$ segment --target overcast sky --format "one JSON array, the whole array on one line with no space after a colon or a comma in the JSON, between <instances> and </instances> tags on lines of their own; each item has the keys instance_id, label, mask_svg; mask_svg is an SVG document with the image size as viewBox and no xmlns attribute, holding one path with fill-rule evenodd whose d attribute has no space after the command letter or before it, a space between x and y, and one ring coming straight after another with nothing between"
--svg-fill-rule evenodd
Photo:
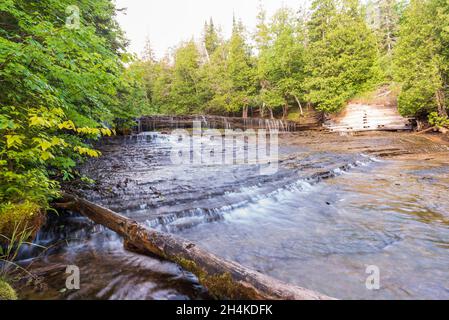
<instances>
[{"instance_id":1,"label":"overcast sky","mask_svg":"<svg viewBox=\"0 0 449 320\"><path fill-rule=\"evenodd\" d=\"M269 15L275 12L279 7L286 6L299 9L308 0L116 0L117 8L127 8L126 14L119 13L118 20L131 42L129 51L139 54L143 51L146 37L150 38L154 51L158 57L163 56L168 49L175 46L181 41L190 40L193 35L197 38L201 36L205 21L212 17L215 24L222 26L224 36L229 36L232 28L232 18L234 11L237 18L241 19L251 32L255 29L257 10L261 1Z\"/></svg>"}]
</instances>

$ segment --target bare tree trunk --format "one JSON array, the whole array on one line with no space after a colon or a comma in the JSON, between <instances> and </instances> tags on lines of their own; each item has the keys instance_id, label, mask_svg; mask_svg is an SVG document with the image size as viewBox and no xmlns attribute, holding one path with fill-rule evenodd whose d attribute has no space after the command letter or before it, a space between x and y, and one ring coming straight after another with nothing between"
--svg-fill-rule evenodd
<instances>
[{"instance_id":1,"label":"bare tree trunk","mask_svg":"<svg viewBox=\"0 0 449 320\"><path fill-rule=\"evenodd\" d=\"M274 119L273 109L270 107L269 106L270 118L273 119Z\"/></svg>"},{"instance_id":2,"label":"bare tree trunk","mask_svg":"<svg viewBox=\"0 0 449 320\"><path fill-rule=\"evenodd\" d=\"M299 107L301 116L304 115L303 109L301 104L299 100L295 94L294 97Z\"/></svg>"},{"instance_id":3,"label":"bare tree trunk","mask_svg":"<svg viewBox=\"0 0 449 320\"><path fill-rule=\"evenodd\" d=\"M289 107L287 103L283 106L283 117L282 117L284 121L286 119L288 115L288 111Z\"/></svg>"},{"instance_id":4,"label":"bare tree trunk","mask_svg":"<svg viewBox=\"0 0 449 320\"><path fill-rule=\"evenodd\" d=\"M322 300L331 298L306 289L284 283L234 262L225 260L199 247L193 243L163 232L146 228L131 219L122 216L110 210L75 196L65 194L64 199L65 203L55 204L56 207L70 210L81 213L96 223L112 230L124 237L125 247L130 250L142 254L152 254L176 263L197 276L201 284L205 286L214 297L228 299L264 299L271 300L280 299L303 300Z\"/></svg>"},{"instance_id":5,"label":"bare tree trunk","mask_svg":"<svg viewBox=\"0 0 449 320\"><path fill-rule=\"evenodd\" d=\"M263 118L264 118L265 114L265 105L266 107L265 103L263 103L259 110L260 110L260 117Z\"/></svg>"},{"instance_id":6,"label":"bare tree trunk","mask_svg":"<svg viewBox=\"0 0 449 320\"><path fill-rule=\"evenodd\" d=\"M439 89L436 93L436 99L438 107L438 112L440 117L447 117L448 115L446 108L445 98L445 94L443 90L441 89Z\"/></svg>"},{"instance_id":7,"label":"bare tree trunk","mask_svg":"<svg viewBox=\"0 0 449 320\"><path fill-rule=\"evenodd\" d=\"M205 45L204 46L204 50L206 57L207 62L210 63L210 56L208 51Z\"/></svg>"},{"instance_id":8,"label":"bare tree trunk","mask_svg":"<svg viewBox=\"0 0 449 320\"><path fill-rule=\"evenodd\" d=\"M243 107L242 117L245 119L249 118L248 117L248 107L246 106Z\"/></svg>"}]
</instances>

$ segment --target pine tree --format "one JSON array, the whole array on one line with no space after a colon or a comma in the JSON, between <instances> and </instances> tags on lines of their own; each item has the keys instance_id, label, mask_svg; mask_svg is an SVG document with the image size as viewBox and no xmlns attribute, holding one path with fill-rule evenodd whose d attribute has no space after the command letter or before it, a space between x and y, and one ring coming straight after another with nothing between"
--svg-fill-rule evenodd
<instances>
[{"instance_id":1,"label":"pine tree","mask_svg":"<svg viewBox=\"0 0 449 320\"><path fill-rule=\"evenodd\" d=\"M207 100L207 104L204 111L208 112L222 114L227 114L233 110L232 103L232 81L228 71L229 43L222 43L210 57L210 62L204 65L202 71L204 74L203 78L207 86L209 96Z\"/></svg>"},{"instance_id":2,"label":"pine tree","mask_svg":"<svg viewBox=\"0 0 449 320\"><path fill-rule=\"evenodd\" d=\"M220 44L220 36L218 31L214 24L213 20L214 19L210 18L210 22L205 22L204 32L204 36L203 40L207 55L209 60L211 55L213 55L213 54Z\"/></svg>"},{"instance_id":3,"label":"pine tree","mask_svg":"<svg viewBox=\"0 0 449 320\"><path fill-rule=\"evenodd\" d=\"M276 68L277 70L277 84L285 100L283 114L284 119L288 113L289 98L293 98L298 105L301 114L304 114L300 100L304 93L304 80L305 76L304 63L304 31L301 27L299 21L292 11L285 9L281 9L275 16L273 23L274 32L277 36L273 45Z\"/></svg>"},{"instance_id":4,"label":"pine tree","mask_svg":"<svg viewBox=\"0 0 449 320\"><path fill-rule=\"evenodd\" d=\"M368 23L375 32L380 50L380 64L387 79L392 80L392 65L393 51L399 36L399 24L403 9L404 4L404 0L375 0L369 2L366 7L367 9Z\"/></svg>"},{"instance_id":5,"label":"pine tree","mask_svg":"<svg viewBox=\"0 0 449 320\"><path fill-rule=\"evenodd\" d=\"M259 55L258 73L262 86L260 98L264 104L271 110L279 106L283 106L283 117L285 118L288 113L289 100L293 98L300 108L301 113L303 112L300 98L303 94L304 76L304 31L300 29L297 17L291 10L285 8L277 11L273 18L273 20L268 28L268 37L272 40L270 45L263 47Z\"/></svg>"},{"instance_id":6,"label":"pine tree","mask_svg":"<svg viewBox=\"0 0 449 320\"><path fill-rule=\"evenodd\" d=\"M254 34L254 38L258 52L257 67L256 77L260 87L258 97L260 107L259 109L260 117L264 117L265 110L268 101L276 100L279 101L278 95L273 95L277 98L274 100L271 94L270 96L266 93L270 90L269 85L270 85L267 79L268 69L267 71L268 65L269 53L268 53L270 46L270 34L266 19L266 12L261 2L259 4L259 11L257 15L257 20L256 33ZM273 117L272 106L271 101L268 105L272 118Z\"/></svg>"},{"instance_id":7,"label":"pine tree","mask_svg":"<svg viewBox=\"0 0 449 320\"><path fill-rule=\"evenodd\" d=\"M172 98L171 91L173 79L173 72L172 68L169 63L169 59L166 57L155 64L152 70L153 75L154 79L151 85L152 98L151 99L151 107L156 113L161 114L167 114L168 110L173 110Z\"/></svg>"},{"instance_id":8,"label":"pine tree","mask_svg":"<svg viewBox=\"0 0 449 320\"><path fill-rule=\"evenodd\" d=\"M403 85L399 98L399 109L402 115L422 117L433 111L437 111L441 117L447 117L447 92L449 68L448 35L449 24L448 19L448 6L446 1L440 0L412 0L406 10L400 29L400 38L395 53L395 74L397 81Z\"/></svg>"},{"instance_id":9,"label":"pine tree","mask_svg":"<svg viewBox=\"0 0 449 320\"><path fill-rule=\"evenodd\" d=\"M150 38L147 35L145 42L144 48L142 54L142 60L148 62L155 62L156 60L155 54L151 44Z\"/></svg>"},{"instance_id":10,"label":"pine tree","mask_svg":"<svg viewBox=\"0 0 449 320\"><path fill-rule=\"evenodd\" d=\"M327 33L331 31L332 27L335 23L335 18L337 15L337 2L334 0L314 0L311 5L312 16L308 23L309 37L310 42L316 42L325 40Z\"/></svg>"},{"instance_id":11,"label":"pine tree","mask_svg":"<svg viewBox=\"0 0 449 320\"><path fill-rule=\"evenodd\" d=\"M387 56L391 56L396 42L397 42L399 25L400 16L399 7L399 0L378 0L377 5L379 9L379 14L378 12L379 19L378 32L380 36L381 45L383 50L387 55Z\"/></svg>"},{"instance_id":12,"label":"pine tree","mask_svg":"<svg viewBox=\"0 0 449 320\"><path fill-rule=\"evenodd\" d=\"M193 40L192 40L180 46L176 51L174 57L173 76L171 84L170 99L172 104L170 110L173 113L186 114L190 114L198 110L203 106L202 93L200 85L200 54L196 45Z\"/></svg>"},{"instance_id":13,"label":"pine tree","mask_svg":"<svg viewBox=\"0 0 449 320\"><path fill-rule=\"evenodd\" d=\"M333 112L340 110L347 101L366 86L368 82L376 76L375 71L376 63L378 58L375 38L373 32L368 28L361 11L359 1L355 0L345 0L341 1L331 0L315 0L312 4L313 11L311 19L308 24L309 32L309 43L307 53L307 71L306 86L308 90L308 99L317 106L320 111Z\"/></svg>"},{"instance_id":14,"label":"pine tree","mask_svg":"<svg viewBox=\"0 0 449 320\"><path fill-rule=\"evenodd\" d=\"M237 22L234 18L233 32L229 44L229 52L227 64L228 66L228 72L232 85L232 92L231 101L228 112L237 112L242 109L242 117L248 117L248 109L254 98L255 94L255 82L254 61L251 54L251 48L247 43L244 34L245 30L241 21Z\"/></svg>"},{"instance_id":15,"label":"pine tree","mask_svg":"<svg viewBox=\"0 0 449 320\"><path fill-rule=\"evenodd\" d=\"M254 36L254 39L256 43L256 47L259 52L267 48L268 48L270 40L269 30L266 19L267 19L266 15L266 11L263 6L261 2L259 4L259 10L257 15L257 19L256 32Z\"/></svg>"}]
</instances>

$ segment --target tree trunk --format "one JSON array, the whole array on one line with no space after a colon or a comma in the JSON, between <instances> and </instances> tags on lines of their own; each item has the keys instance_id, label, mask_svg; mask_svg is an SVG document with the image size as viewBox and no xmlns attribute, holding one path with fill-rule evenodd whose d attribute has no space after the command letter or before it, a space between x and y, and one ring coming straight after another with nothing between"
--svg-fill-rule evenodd
<instances>
[{"instance_id":1,"label":"tree trunk","mask_svg":"<svg viewBox=\"0 0 449 320\"><path fill-rule=\"evenodd\" d=\"M264 118L265 114L264 115L265 107L265 103L263 103L259 110L260 110L260 117L263 118Z\"/></svg>"},{"instance_id":2,"label":"tree trunk","mask_svg":"<svg viewBox=\"0 0 449 320\"><path fill-rule=\"evenodd\" d=\"M112 211L72 195L64 195L64 203L55 205L56 207L78 212L89 218L96 223L100 224L124 237L125 247L141 254L155 255L176 263L197 276L201 284L205 286L213 296L219 299L265 299L272 300L279 299L302 300L326 300L331 298L306 289L284 283L234 262L225 260L199 247L193 243L166 233L146 228L131 219L122 216Z\"/></svg>"},{"instance_id":3,"label":"tree trunk","mask_svg":"<svg viewBox=\"0 0 449 320\"><path fill-rule=\"evenodd\" d=\"M438 107L438 113L440 117L447 117L448 115L446 108L445 98L445 94L443 90L441 89L439 89L436 93L436 99Z\"/></svg>"},{"instance_id":4,"label":"tree trunk","mask_svg":"<svg viewBox=\"0 0 449 320\"><path fill-rule=\"evenodd\" d=\"M245 119L249 118L248 117L248 107L246 106L243 107L242 117Z\"/></svg>"},{"instance_id":5,"label":"tree trunk","mask_svg":"<svg viewBox=\"0 0 449 320\"><path fill-rule=\"evenodd\" d=\"M286 119L288 115L288 111L289 107L287 103L283 106L283 115L282 119L284 120Z\"/></svg>"},{"instance_id":6,"label":"tree trunk","mask_svg":"<svg viewBox=\"0 0 449 320\"><path fill-rule=\"evenodd\" d=\"M302 106L299 100L295 94L294 97L299 107L301 116L305 115L304 114Z\"/></svg>"},{"instance_id":7,"label":"tree trunk","mask_svg":"<svg viewBox=\"0 0 449 320\"><path fill-rule=\"evenodd\" d=\"M273 121L274 118L273 109L270 107L269 106L270 117Z\"/></svg>"},{"instance_id":8,"label":"tree trunk","mask_svg":"<svg viewBox=\"0 0 449 320\"><path fill-rule=\"evenodd\" d=\"M210 56L208 51L205 45L204 46L204 50L206 57L207 62L210 63Z\"/></svg>"}]
</instances>

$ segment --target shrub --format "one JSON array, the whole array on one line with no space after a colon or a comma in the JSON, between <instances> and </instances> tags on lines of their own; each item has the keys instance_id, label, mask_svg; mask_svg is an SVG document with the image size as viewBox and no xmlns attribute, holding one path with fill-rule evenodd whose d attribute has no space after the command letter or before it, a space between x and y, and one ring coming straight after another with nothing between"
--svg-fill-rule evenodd
<instances>
[{"instance_id":1,"label":"shrub","mask_svg":"<svg viewBox=\"0 0 449 320\"><path fill-rule=\"evenodd\" d=\"M434 126L439 127L444 127L449 128L449 119L446 115L446 117L439 116L437 112L434 112L429 115L429 123Z\"/></svg>"}]
</instances>

